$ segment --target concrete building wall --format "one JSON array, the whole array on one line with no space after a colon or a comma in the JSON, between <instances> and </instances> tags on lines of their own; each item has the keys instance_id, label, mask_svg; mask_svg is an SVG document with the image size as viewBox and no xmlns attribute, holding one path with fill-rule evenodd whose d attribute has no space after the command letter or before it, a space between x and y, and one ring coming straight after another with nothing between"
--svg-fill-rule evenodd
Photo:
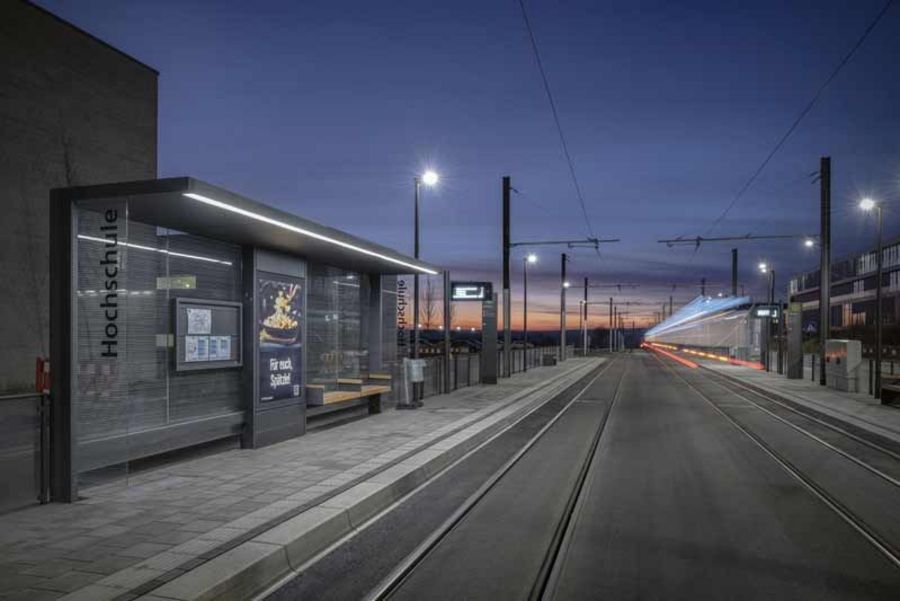
<instances>
[{"instance_id":1,"label":"concrete building wall","mask_svg":"<svg viewBox=\"0 0 900 601\"><path fill-rule=\"evenodd\" d=\"M3 220L0 238L0 361L0 393L31 389L35 357L48 355L48 205L50 188L152 178L157 177L157 72L33 4L19 0L0 0L0 214Z\"/></svg>"}]
</instances>

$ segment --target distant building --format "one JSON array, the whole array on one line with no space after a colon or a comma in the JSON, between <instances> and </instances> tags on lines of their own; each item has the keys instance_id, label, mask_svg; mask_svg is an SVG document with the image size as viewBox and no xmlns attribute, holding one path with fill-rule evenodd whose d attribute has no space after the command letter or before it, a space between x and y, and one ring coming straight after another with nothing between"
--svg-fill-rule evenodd
<instances>
[{"instance_id":1,"label":"distant building","mask_svg":"<svg viewBox=\"0 0 900 601\"><path fill-rule=\"evenodd\" d=\"M0 1L0 206L5 228L0 240L0 278L4 288L0 301L0 393L28 389L32 387L35 356L48 356L48 212L50 188L128 180L151 179L157 176L157 71L35 5L21 0Z\"/></svg>"},{"instance_id":2,"label":"distant building","mask_svg":"<svg viewBox=\"0 0 900 601\"><path fill-rule=\"evenodd\" d=\"M849 337L868 340L869 330L874 331L875 320L876 268L876 251L874 248L832 262L831 277L831 337ZM885 344L900 344L896 330L900 317L900 239L885 244L883 251L883 322L885 326ZM818 269L794 277L790 280L789 291L791 302L802 303L804 329L810 333L818 333L819 311L819 283L820 273Z\"/></svg>"}]
</instances>

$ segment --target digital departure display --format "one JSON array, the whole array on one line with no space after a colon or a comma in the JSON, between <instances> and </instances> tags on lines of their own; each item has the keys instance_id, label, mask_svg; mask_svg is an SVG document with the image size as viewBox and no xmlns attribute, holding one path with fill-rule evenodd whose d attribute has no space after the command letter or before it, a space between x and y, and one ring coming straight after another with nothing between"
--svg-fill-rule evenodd
<instances>
[{"instance_id":1,"label":"digital departure display","mask_svg":"<svg viewBox=\"0 0 900 601\"><path fill-rule=\"evenodd\" d=\"M451 300L456 301L479 301L490 300L493 294L491 282L451 282Z\"/></svg>"}]
</instances>

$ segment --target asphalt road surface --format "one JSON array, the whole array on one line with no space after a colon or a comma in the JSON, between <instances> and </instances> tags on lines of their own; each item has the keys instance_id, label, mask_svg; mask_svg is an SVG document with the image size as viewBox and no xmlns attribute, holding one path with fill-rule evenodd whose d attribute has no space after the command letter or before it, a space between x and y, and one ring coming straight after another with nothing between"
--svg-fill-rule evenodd
<instances>
[{"instance_id":1,"label":"asphalt road surface","mask_svg":"<svg viewBox=\"0 0 900 601\"><path fill-rule=\"evenodd\" d=\"M406 553L427 535L414 527L362 531L369 554L355 556L362 578L349 577L357 585L335 594L323 569L348 575L354 540L321 563L317 589L286 586L278 598L361 598L365 591L380 590L390 599L767 599L900 599L900 569L895 561L900 537L900 461L835 433L818 431L800 418L780 418L759 408L752 396L732 388L702 370L692 370L644 352L619 357L576 398L555 404L557 419L452 528L435 531L453 505L458 505L525 437L508 441L505 451L448 474L419 493L432 500L403 515L406 524L422 522L439 539L427 552L410 556L411 570L377 587L401 561L391 542L397 540ZM438 500L451 498L456 481L465 490L443 508Z\"/></svg>"}]
</instances>

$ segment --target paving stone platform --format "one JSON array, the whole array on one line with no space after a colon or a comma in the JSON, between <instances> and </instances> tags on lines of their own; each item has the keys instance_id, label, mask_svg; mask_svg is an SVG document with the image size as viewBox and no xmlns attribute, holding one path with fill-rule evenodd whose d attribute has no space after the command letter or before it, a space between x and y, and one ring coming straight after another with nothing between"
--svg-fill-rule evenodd
<instances>
[{"instance_id":1,"label":"paving stone platform","mask_svg":"<svg viewBox=\"0 0 900 601\"><path fill-rule=\"evenodd\" d=\"M450 450L460 451L495 432L590 372L602 359L572 359L558 366L540 368L502 380L497 386L477 386L426 399L425 407L414 411L393 410L260 449L233 450L182 461L81 490L82 499L72 504L48 504L0 515L0 600L29 599L102 600L216 598L224 590L222 582L206 584L231 561L248 563L255 552L267 551L299 523L314 526L335 516L334 509L382 481L386 487L407 475L407 489L423 478L417 464L436 471L443 463L434 461ZM272 576L275 565L255 573L254 577ZM368 514L358 509L346 521L360 520ZM378 509L369 497L368 513ZM203 575L203 568L217 573Z\"/></svg>"}]
</instances>

